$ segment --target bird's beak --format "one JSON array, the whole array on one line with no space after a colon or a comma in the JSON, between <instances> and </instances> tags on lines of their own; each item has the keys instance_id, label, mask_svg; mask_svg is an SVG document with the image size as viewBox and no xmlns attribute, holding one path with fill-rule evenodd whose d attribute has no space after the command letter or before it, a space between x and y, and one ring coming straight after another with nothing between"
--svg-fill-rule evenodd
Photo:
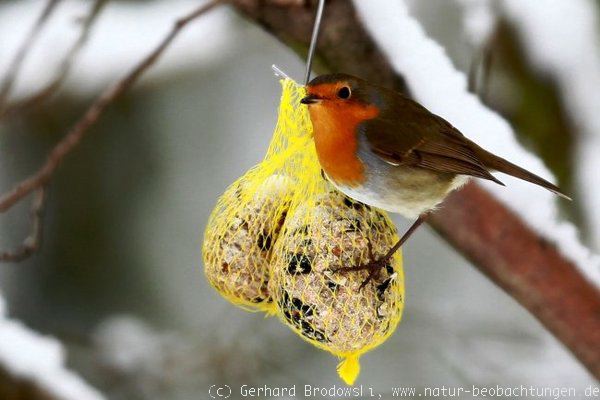
<instances>
[{"instance_id":1,"label":"bird's beak","mask_svg":"<svg viewBox=\"0 0 600 400\"><path fill-rule=\"evenodd\" d=\"M316 95L312 94L309 94L300 101L303 104L308 105L312 104L319 103L322 99Z\"/></svg>"}]
</instances>

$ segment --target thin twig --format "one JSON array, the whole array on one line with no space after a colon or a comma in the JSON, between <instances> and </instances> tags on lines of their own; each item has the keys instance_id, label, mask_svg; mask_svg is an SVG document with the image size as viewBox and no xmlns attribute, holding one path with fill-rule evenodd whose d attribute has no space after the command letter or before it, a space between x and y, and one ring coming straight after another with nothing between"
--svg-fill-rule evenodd
<instances>
[{"instance_id":1,"label":"thin twig","mask_svg":"<svg viewBox=\"0 0 600 400\"><path fill-rule=\"evenodd\" d=\"M468 91L480 97L485 103L490 87L492 67L494 57L493 50L493 45L497 38L498 32L494 31L487 39L483 45L479 46L471 62L468 73Z\"/></svg>"},{"instance_id":2,"label":"thin twig","mask_svg":"<svg viewBox=\"0 0 600 400\"><path fill-rule=\"evenodd\" d=\"M0 88L0 115L3 115L3 110L10 95L12 89L20 71L22 65L26 57L39 35L43 27L61 0L48 0L42 12L28 33L7 70L7 72Z\"/></svg>"},{"instance_id":3,"label":"thin twig","mask_svg":"<svg viewBox=\"0 0 600 400\"><path fill-rule=\"evenodd\" d=\"M218 5L226 2L228 0L211 0L175 22L171 30L155 49L144 58L123 78L108 88L93 102L84 115L80 118L63 139L59 141L49 154L46 161L39 170L16 185L10 190L0 197L0 212L5 212L30 193L36 190L42 190L50 181L54 172L64 159L81 141L91 126L95 124L108 106L127 90L132 87L143 74L156 62L185 26L194 20ZM24 258L31 254L31 251L17 252L6 252L5 258L11 260L10 255L18 255L22 253ZM40 214L44 203L42 194L39 208ZM40 231L39 220L34 220L34 231L37 223ZM29 244L28 239L24 245ZM0 256L0 261L4 260Z\"/></svg>"},{"instance_id":4,"label":"thin twig","mask_svg":"<svg viewBox=\"0 0 600 400\"><path fill-rule=\"evenodd\" d=\"M34 198L32 202L30 214L31 220L31 229L30 233L20 246L14 250L10 251L5 251L0 253L0 262L18 262L27 258L36 252L41 246L43 229L42 222L46 199L46 187L40 187L34 194Z\"/></svg>"},{"instance_id":5,"label":"thin twig","mask_svg":"<svg viewBox=\"0 0 600 400\"><path fill-rule=\"evenodd\" d=\"M88 14L83 22L78 38L73 44L58 67L55 77L47 84L35 93L23 99L11 104L6 105L5 109L0 109L0 119L9 114L15 114L34 106L38 106L53 95L60 88L70 72L73 65L76 60L78 55L86 43L90 35L91 29L107 0L95 0L95 1Z\"/></svg>"}]
</instances>

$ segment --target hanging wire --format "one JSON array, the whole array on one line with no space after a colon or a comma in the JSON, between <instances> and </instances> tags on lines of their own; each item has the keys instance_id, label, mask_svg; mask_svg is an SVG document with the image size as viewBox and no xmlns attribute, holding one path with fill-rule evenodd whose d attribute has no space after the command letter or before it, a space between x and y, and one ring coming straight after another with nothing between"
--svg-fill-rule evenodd
<instances>
[{"instance_id":1,"label":"hanging wire","mask_svg":"<svg viewBox=\"0 0 600 400\"><path fill-rule=\"evenodd\" d=\"M314 52L315 52L317 42L322 19L323 12L325 3L325 0L319 0L319 2L315 19L311 40L307 58L306 71L305 84L308 84L310 80L311 70Z\"/></svg>"},{"instance_id":2,"label":"hanging wire","mask_svg":"<svg viewBox=\"0 0 600 400\"><path fill-rule=\"evenodd\" d=\"M321 24L323 12L324 10L325 0L319 0L318 6L315 19L311 40L307 57L306 69L305 84L309 83L314 52L315 52L317 42ZM274 63L271 67L275 75L275 76L286 79L290 79L289 75L287 74Z\"/></svg>"}]
</instances>

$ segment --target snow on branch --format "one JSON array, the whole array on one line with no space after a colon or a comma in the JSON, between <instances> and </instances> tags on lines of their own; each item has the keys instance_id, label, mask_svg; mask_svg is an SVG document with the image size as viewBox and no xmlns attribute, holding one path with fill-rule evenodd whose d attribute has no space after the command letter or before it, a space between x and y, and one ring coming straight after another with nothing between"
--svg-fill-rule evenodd
<instances>
[{"instance_id":1,"label":"snow on branch","mask_svg":"<svg viewBox=\"0 0 600 400\"><path fill-rule=\"evenodd\" d=\"M517 141L510 125L499 115L482 104L477 97L467 91L467 79L464 74L456 69L440 45L428 37L418 22L410 16L405 3L392 0L373 0L368 2L358 1L354 3L365 25L380 47L388 56L393 66L406 80L414 97L432 111L448 120L464 134L485 148L551 181L553 176L538 157L523 148ZM560 220L556 196L531 184L506 176L501 176L507 187L485 182L479 182L506 204L540 234L556 244L563 254L571 259L590 280L600 286L600 258L580 243L576 227L571 223ZM519 1L519 7L526 2Z\"/></svg>"},{"instance_id":2,"label":"snow on branch","mask_svg":"<svg viewBox=\"0 0 600 400\"><path fill-rule=\"evenodd\" d=\"M493 33L497 21L492 6L492 0L456 0L463 8L464 12L463 19L463 29L470 44L476 47L479 47L485 44Z\"/></svg>"},{"instance_id":3,"label":"snow on branch","mask_svg":"<svg viewBox=\"0 0 600 400\"><path fill-rule=\"evenodd\" d=\"M29 329L21 323L8 317L5 302L0 296L0 375L7 376L17 384L30 387L28 390L32 393L39 393L38 397L30 397L48 400L101 400L106 399L103 395L83 381L80 377L65 367L65 351L61 344L55 339L43 336ZM0 378L0 394L5 393L2 384L7 385Z\"/></svg>"},{"instance_id":4,"label":"snow on branch","mask_svg":"<svg viewBox=\"0 0 600 400\"><path fill-rule=\"evenodd\" d=\"M566 107L578 130L577 144L578 178L581 196L586 209L586 214L590 216L589 225L596 250L600 250L600 186L600 174L598 174L598 157L600 149L600 96L598 92L600 85L600 24L597 6L590 0L571 0L567 2L559 0L550 0L542 2L534 0L503 0L500 4L505 15L515 27L521 41L525 47L528 60L536 70L552 79L559 87Z\"/></svg>"}]
</instances>

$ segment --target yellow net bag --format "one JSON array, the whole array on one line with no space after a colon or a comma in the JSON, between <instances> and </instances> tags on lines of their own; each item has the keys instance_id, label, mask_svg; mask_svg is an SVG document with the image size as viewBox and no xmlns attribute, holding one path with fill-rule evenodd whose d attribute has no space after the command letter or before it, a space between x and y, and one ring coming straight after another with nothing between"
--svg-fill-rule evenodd
<instances>
[{"instance_id":1,"label":"yellow net bag","mask_svg":"<svg viewBox=\"0 0 600 400\"><path fill-rule=\"evenodd\" d=\"M273 311L272 298L269 293L268 284L272 251L286 215L292 188L291 179L280 175L266 175L261 163L233 183L220 198L209 219L204 238L203 252L206 277L210 283L221 295L234 304L250 310Z\"/></svg>"},{"instance_id":2,"label":"yellow net bag","mask_svg":"<svg viewBox=\"0 0 600 400\"><path fill-rule=\"evenodd\" d=\"M312 129L306 108L299 103L305 90L290 79L282 80L283 90L276 129L264 160L235 182L220 199L210 218L205 235L204 250L205 272L210 283L226 298L236 304L277 314L284 323L308 342L343 359L337 370L346 384L353 384L360 370L358 357L383 342L392 334L400 320L403 308L404 282L401 253L397 252L387 266L361 289L361 285L367 277L368 271L343 271L345 267L361 265L385 255L398 239L396 230L385 213L350 199L334 189L322 176L311 133Z\"/></svg>"}]
</instances>

